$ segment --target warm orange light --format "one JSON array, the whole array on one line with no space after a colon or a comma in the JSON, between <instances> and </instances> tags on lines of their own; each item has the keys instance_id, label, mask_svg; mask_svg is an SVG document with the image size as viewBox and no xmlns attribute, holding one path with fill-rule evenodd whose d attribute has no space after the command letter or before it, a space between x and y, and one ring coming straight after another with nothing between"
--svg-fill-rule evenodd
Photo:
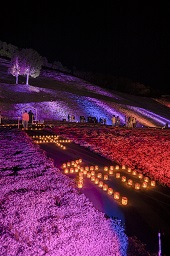
<instances>
[{"instance_id":1,"label":"warm orange light","mask_svg":"<svg viewBox=\"0 0 170 256\"><path fill-rule=\"evenodd\" d=\"M131 179L128 179L128 185L132 186L133 182Z\"/></svg>"},{"instance_id":2,"label":"warm orange light","mask_svg":"<svg viewBox=\"0 0 170 256\"><path fill-rule=\"evenodd\" d=\"M126 169L126 166L124 165L122 165L122 169Z\"/></svg>"},{"instance_id":3,"label":"warm orange light","mask_svg":"<svg viewBox=\"0 0 170 256\"><path fill-rule=\"evenodd\" d=\"M98 185L99 187L103 187L103 181L99 181Z\"/></svg>"},{"instance_id":4,"label":"warm orange light","mask_svg":"<svg viewBox=\"0 0 170 256\"><path fill-rule=\"evenodd\" d=\"M71 164L70 162L67 162L67 163L68 168Z\"/></svg>"},{"instance_id":5,"label":"warm orange light","mask_svg":"<svg viewBox=\"0 0 170 256\"><path fill-rule=\"evenodd\" d=\"M110 170L114 170L114 166L110 166Z\"/></svg>"},{"instance_id":6,"label":"warm orange light","mask_svg":"<svg viewBox=\"0 0 170 256\"><path fill-rule=\"evenodd\" d=\"M135 169L133 172L132 170L132 175L136 175L137 173L137 171Z\"/></svg>"},{"instance_id":7,"label":"warm orange light","mask_svg":"<svg viewBox=\"0 0 170 256\"><path fill-rule=\"evenodd\" d=\"M99 179L97 178L95 178L95 184L98 184L99 183Z\"/></svg>"},{"instance_id":8,"label":"warm orange light","mask_svg":"<svg viewBox=\"0 0 170 256\"><path fill-rule=\"evenodd\" d=\"M93 176L95 175L91 176L91 181L95 181L95 176Z\"/></svg>"},{"instance_id":9,"label":"warm orange light","mask_svg":"<svg viewBox=\"0 0 170 256\"><path fill-rule=\"evenodd\" d=\"M85 168L86 171L89 171L89 167L87 165Z\"/></svg>"},{"instance_id":10,"label":"warm orange light","mask_svg":"<svg viewBox=\"0 0 170 256\"><path fill-rule=\"evenodd\" d=\"M104 168L104 171L108 171L108 167L106 165Z\"/></svg>"},{"instance_id":11,"label":"warm orange light","mask_svg":"<svg viewBox=\"0 0 170 256\"><path fill-rule=\"evenodd\" d=\"M117 170L119 170L119 165L116 165L115 168Z\"/></svg>"},{"instance_id":12,"label":"warm orange light","mask_svg":"<svg viewBox=\"0 0 170 256\"><path fill-rule=\"evenodd\" d=\"M138 176L139 179L143 179L143 174L140 173Z\"/></svg>"},{"instance_id":13,"label":"warm orange light","mask_svg":"<svg viewBox=\"0 0 170 256\"><path fill-rule=\"evenodd\" d=\"M108 175L104 175L104 180L108 180Z\"/></svg>"},{"instance_id":14,"label":"warm orange light","mask_svg":"<svg viewBox=\"0 0 170 256\"><path fill-rule=\"evenodd\" d=\"M149 182L149 178L148 177L144 177L144 180L145 182Z\"/></svg>"},{"instance_id":15,"label":"warm orange light","mask_svg":"<svg viewBox=\"0 0 170 256\"><path fill-rule=\"evenodd\" d=\"M78 188L82 188L83 187L83 183L79 182L78 184Z\"/></svg>"},{"instance_id":16,"label":"warm orange light","mask_svg":"<svg viewBox=\"0 0 170 256\"><path fill-rule=\"evenodd\" d=\"M70 169L70 173L74 173L74 168L71 167Z\"/></svg>"},{"instance_id":17,"label":"warm orange light","mask_svg":"<svg viewBox=\"0 0 170 256\"><path fill-rule=\"evenodd\" d=\"M120 172L116 173L116 178L120 178L120 173L118 173Z\"/></svg>"},{"instance_id":18,"label":"warm orange light","mask_svg":"<svg viewBox=\"0 0 170 256\"><path fill-rule=\"evenodd\" d=\"M132 169L131 171L131 168L128 168L127 172L128 170L128 173L131 173Z\"/></svg>"},{"instance_id":19,"label":"warm orange light","mask_svg":"<svg viewBox=\"0 0 170 256\"><path fill-rule=\"evenodd\" d=\"M120 197L120 193L119 192L115 192L114 195L114 199L118 200Z\"/></svg>"},{"instance_id":20,"label":"warm orange light","mask_svg":"<svg viewBox=\"0 0 170 256\"><path fill-rule=\"evenodd\" d=\"M138 190L140 189L140 184L139 183L135 183L135 189Z\"/></svg>"},{"instance_id":21,"label":"warm orange light","mask_svg":"<svg viewBox=\"0 0 170 256\"><path fill-rule=\"evenodd\" d=\"M151 182L151 186L153 187L157 184L156 183L153 179Z\"/></svg>"},{"instance_id":22,"label":"warm orange light","mask_svg":"<svg viewBox=\"0 0 170 256\"><path fill-rule=\"evenodd\" d=\"M91 171L94 170L94 166L90 166L90 169Z\"/></svg>"},{"instance_id":23,"label":"warm orange light","mask_svg":"<svg viewBox=\"0 0 170 256\"><path fill-rule=\"evenodd\" d=\"M65 164L67 163L63 163L62 168L66 168L67 165Z\"/></svg>"},{"instance_id":24,"label":"warm orange light","mask_svg":"<svg viewBox=\"0 0 170 256\"><path fill-rule=\"evenodd\" d=\"M112 188L108 188L108 194L111 195L113 194L113 189Z\"/></svg>"},{"instance_id":25,"label":"warm orange light","mask_svg":"<svg viewBox=\"0 0 170 256\"><path fill-rule=\"evenodd\" d=\"M93 171L95 170L91 171L91 175L95 176L93 175L95 175L95 171Z\"/></svg>"},{"instance_id":26,"label":"warm orange light","mask_svg":"<svg viewBox=\"0 0 170 256\"><path fill-rule=\"evenodd\" d=\"M103 185L103 190L106 191L108 190L108 185L106 184Z\"/></svg>"},{"instance_id":27,"label":"warm orange light","mask_svg":"<svg viewBox=\"0 0 170 256\"><path fill-rule=\"evenodd\" d=\"M64 174L65 172L66 174L69 173L69 169L67 168L65 168L64 170Z\"/></svg>"},{"instance_id":28,"label":"warm orange light","mask_svg":"<svg viewBox=\"0 0 170 256\"><path fill-rule=\"evenodd\" d=\"M143 182L142 187L145 188L147 187L147 182Z\"/></svg>"},{"instance_id":29,"label":"warm orange light","mask_svg":"<svg viewBox=\"0 0 170 256\"><path fill-rule=\"evenodd\" d=\"M102 178L102 173L98 173L97 176L98 178Z\"/></svg>"},{"instance_id":30,"label":"warm orange light","mask_svg":"<svg viewBox=\"0 0 170 256\"><path fill-rule=\"evenodd\" d=\"M110 169L109 172L110 176L111 175L113 174L113 170Z\"/></svg>"},{"instance_id":31,"label":"warm orange light","mask_svg":"<svg viewBox=\"0 0 170 256\"><path fill-rule=\"evenodd\" d=\"M127 205L128 201L127 197L122 197L122 205Z\"/></svg>"},{"instance_id":32,"label":"warm orange light","mask_svg":"<svg viewBox=\"0 0 170 256\"><path fill-rule=\"evenodd\" d=\"M91 173L89 172L87 172L87 178L91 178Z\"/></svg>"},{"instance_id":33,"label":"warm orange light","mask_svg":"<svg viewBox=\"0 0 170 256\"><path fill-rule=\"evenodd\" d=\"M100 168L96 165L94 168L96 171Z\"/></svg>"},{"instance_id":34,"label":"warm orange light","mask_svg":"<svg viewBox=\"0 0 170 256\"><path fill-rule=\"evenodd\" d=\"M122 182L126 182L126 177L124 176L122 176Z\"/></svg>"}]
</instances>

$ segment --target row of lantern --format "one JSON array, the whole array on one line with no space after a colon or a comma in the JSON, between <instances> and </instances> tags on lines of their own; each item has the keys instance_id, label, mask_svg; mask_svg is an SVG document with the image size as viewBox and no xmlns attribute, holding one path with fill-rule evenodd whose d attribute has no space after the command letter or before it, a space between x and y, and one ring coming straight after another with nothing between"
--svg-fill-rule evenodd
<instances>
[{"instance_id":1,"label":"row of lantern","mask_svg":"<svg viewBox=\"0 0 170 256\"><path fill-rule=\"evenodd\" d=\"M144 180L143 181L141 186L139 182L135 183L134 183L132 179L128 179L128 181L126 177L127 176L122 176L122 178L120 172L117 172L116 174L116 178L120 178L121 177L122 182L126 182L127 181L127 184L131 186L134 184L135 189L140 189L141 187L146 188L147 188L150 183L151 188L152 187L155 187L156 183L155 180L150 180L149 177L144 176L142 173L139 173L135 170L130 169L132 168L127 168L127 172L140 179L140 180ZM120 169L119 165L114 166L116 167L110 166L110 168L108 167L104 167L104 171L108 171L109 174L113 174L113 170L116 169L114 170L118 170ZM121 169L124 170L126 169L126 166L124 165L123 164Z\"/></svg>"},{"instance_id":2,"label":"row of lantern","mask_svg":"<svg viewBox=\"0 0 170 256\"><path fill-rule=\"evenodd\" d=\"M42 135L44 136L39 135L35 135L33 136L32 137L37 144L46 143L55 143L57 146L62 148L63 149L67 149L65 148L67 147L60 143L69 143L72 141L65 139L67 140L61 139L59 140L58 138L60 137L56 135Z\"/></svg>"},{"instance_id":3,"label":"row of lantern","mask_svg":"<svg viewBox=\"0 0 170 256\"><path fill-rule=\"evenodd\" d=\"M109 188L107 184L106 184L101 180L100 179L108 180L108 174L101 175L103 174L99 172L95 172L99 170L99 168L96 164L96 166L91 166L81 167L80 164L82 161L83 160L79 159L78 160L70 162L64 163L62 166L63 169L65 174L72 173L70 174L77 173L78 173L77 182L78 189L83 187L84 177L85 174L86 176L86 177L91 179L92 183L93 182L105 191L107 191L108 195L113 195L113 198L117 200L121 199L120 198L120 193L115 191L111 188ZM128 201L127 197L122 196L121 201L122 205L127 205ZM113 171L112 169L111 171Z\"/></svg>"}]
</instances>

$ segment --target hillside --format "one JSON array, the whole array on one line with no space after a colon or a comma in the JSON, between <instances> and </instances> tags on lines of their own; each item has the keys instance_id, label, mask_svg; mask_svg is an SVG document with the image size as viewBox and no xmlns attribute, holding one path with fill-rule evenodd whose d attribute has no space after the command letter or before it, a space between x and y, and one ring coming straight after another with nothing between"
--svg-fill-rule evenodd
<instances>
[{"instance_id":1,"label":"hillside","mask_svg":"<svg viewBox=\"0 0 170 256\"><path fill-rule=\"evenodd\" d=\"M115 91L107 90L76 77L59 72L45 69L42 69L39 77L35 79L31 78L30 77L29 86L25 86L25 77L19 77L19 84L15 85L15 79L12 75L8 74L8 60L0 58L0 108L3 116L7 119L18 119L21 115L24 109L32 110L36 119L45 121L54 120L62 120L67 119L68 114L75 116L74 122L80 122L80 116L84 116L87 121L87 117L96 117L97 120L106 118L106 124L111 125L111 119L113 115L120 117L121 125L125 125L125 116L132 116L136 118L138 127L146 126L147 127L163 127L166 123L170 124L170 108L160 102L151 98L136 96Z\"/></svg>"}]
</instances>

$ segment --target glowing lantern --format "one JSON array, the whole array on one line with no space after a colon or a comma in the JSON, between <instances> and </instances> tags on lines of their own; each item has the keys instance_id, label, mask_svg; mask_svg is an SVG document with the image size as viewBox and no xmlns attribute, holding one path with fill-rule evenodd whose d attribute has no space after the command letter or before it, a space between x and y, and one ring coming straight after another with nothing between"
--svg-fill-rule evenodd
<instances>
[{"instance_id":1,"label":"glowing lantern","mask_svg":"<svg viewBox=\"0 0 170 256\"><path fill-rule=\"evenodd\" d=\"M140 184L139 183L135 183L135 189L138 190L140 189Z\"/></svg>"},{"instance_id":2,"label":"glowing lantern","mask_svg":"<svg viewBox=\"0 0 170 256\"><path fill-rule=\"evenodd\" d=\"M103 181L99 181L98 185L99 187L103 187Z\"/></svg>"},{"instance_id":3,"label":"glowing lantern","mask_svg":"<svg viewBox=\"0 0 170 256\"><path fill-rule=\"evenodd\" d=\"M82 188L83 187L83 183L82 182L78 182L78 188Z\"/></svg>"},{"instance_id":4,"label":"glowing lantern","mask_svg":"<svg viewBox=\"0 0 170 256\"><path fill-rule=\"evenodd\" d=\"M140 173L138 176L139 179L143 179L143 174Z\"/></svg>"},{"instance_id":5,"label":"glowing lantern","mask_svg":"<svg viewBox=\"0 0 170 256\"><path fill-rule=\"evenodd\" d=\"M63 163L62 168L66 168L67 165L65 164L67 163Z\"/></svg>"},{"instance_id":6,"label":"glowing lantern","mask_svg":"<svg viewBox=\"0 0 170 256\"><path fill-rule=\"evenodd\" d=\"M133 172L132 170L132 175L136 175L137 173L135 169Z\"/></svg>"},{"instance_id":7,"label":"glowing lantern","mask_svg":"<svg viewBox=\"0 0 170 256\"><path fill-rule=\"evenodd\" d=\"M147 182L143 182L142 187L145 188L147 187Z\"/></svg>"},{"instance_id":8,"label":"glowing lantern","mask_svg":"<svg viewBox=\"0 0 170 256\"><path fill-rule=\"evenodd\" d=\"M85 168L86 171L89 171L89 167L87 165Z\"/></svg>"},{"instance_id":9,"label":"glowing lantern","mask_svg":"<svg viewBox=\"0 0 170 256\"><path fill-rule=\"evenodd\" d=\"M108 185L106 184L103 185L103 190L106 191L108 190Z\"/></svg>"},{"instance_id":10,"label":"glowing lantern","mask_svg":"<svg viewBox=\"0 0 170 256\"><path fill-rule=\"evenodd\" d=\"M77 160L80 162L78 163L82 163L82 159Z\"/></svg>"},{"instance_id":11,"label":"glowing lantern","mask_svg":"<svg viewBox=\"0 0 170 256\"><path fill-rule=\"evenodd\" d=\"M76 166L75 171L77 174L79 170Z\"/></svg>"},{"instance_id":12,"label":"glowing lantern","mask_svg":"<svg viewBox=\"0 0 170 256\"><path fill-rule=\"evenodd\" d=\"M73 161L71 161L71 165L74 165L76 163Z\"/></svg>"},{"instance_id":13,"label":"glowing lantern","mask_svg":"<svg viewBox=\"0 0 170 256\"><path fill-rule=\"evenodd\" d=\"M145 182L149 182L149 178L148 177L144 177L144 180Z\"/></svg>"},{"instance_id":14,"label":"glowing lantern","mask_svg":"<svg viewBox=\"0 0 170 256\"><path fill-rule=\"evenodd\" d=\"M114 199L118 200L120 197L120 193L119 192L115 192L114 195Z\"/></svg>"},{"instance_id":15,"label":"glowing lantern","mask_svg":"<svg viewBox=\"0 0 170 256\"><path fill-rule=\"evenodd\" d=\"M69 167L71 165L70 162L67 162L67 166Z\"/></svg>"},{"instance_id":16,"label":"glowing lantern","mask_svg":"<svg viewBox=\"0 0 170 256\"><path fill-rule=\"evenodd\" d=\"M126 182L126 177L124 176L122 176L122 182Z\"/></svg>"},{"instance_id":17,"label":"glowing lantern","mask_svg":"<svg viewBox=\"0 0 170 256\"><path fill-rule=\"evenodd\" d=\"M98 184L99 183L99 179L97 178L95 178L95 184Z\"/></svg>"},{"instance_id":18,"label":"glowing lantern","mask_svg":"<svg viewBox=\"0 0 170 256\"><path fill-rule=\"evenodd\" d=\"M98 178L102 178L102 173L98 173L97 176Z\"/></svg>"},{"instance_id":19,"label":"glowing lantern","mask_svg":"<svg viewBox=\"0 0 170 256\"><path fill-rule=\"evenodd\" d=\"M76 160L76 163L79 164L79 160Z\"/></svg>"},{"instance_id":20,"label":"glowing lantern","mask_svg":"<svg viewBox=\"0 0 170 256\"><path fill-rule=\"evenodd\" d=\"M80 171L84 171L84 167L80 167Z\"/></svg>"},{"instance_id":21,"label":"glowing lantern","mask_svg":"<svg viewBox=\"0 0 170 256\"><path fill-rule=\"evenodd\" d=\"M86 175L87 174L87 170L84 170L83 173L84 174Z\"/></svg>"},{"instance_id":22,"label":"glowing lantern","mask_svg":"<svg viewBox=\"0 0 170 256\"><path fill-rule=\"evenodd\" d=\"M110 170L114 170L114 166L110 166Z\"/></svg>"},{"instance_id":23,"label":"glowing lantern","mask_svg":"<svg viewBox=\"0 0 170 256\"><path fill-rule=\"evenodd\" d=\"M94 166L90 166L90 169L91 171L94 170Z\"/></svg>"},{"instance_id":24,"label":"glowing lantern","mask_svg":"<svg viewBox=\"0 0 170 256\"><path fill-rule=\"evenodd\" d=\"M151 182L151 186L153 187L157 184L156 183L153 179Z\"/></svg>"},{"instance_id":25,"label":"glowing lantern","mask_svg":"<svg viewBox=\"0 0 170 256\"><path fill-rule=\"evenodd\" d=\"M122 170L127 168L125 166L125 165L122 165Z\"/></svg>"},{"instance_id":26,"label":"glowing lantern","mask_svg":"<svg viewBox=\"0 0 170 256\"><path fill-rule=\"evenodd\" d=\"M95 181L95 176L93 176L95 175L91 176L91 181Z\"/></svg>"},{"instance_id":27,"label":"glowing lantern","mask_svg":"<svg viewBox=\"0 0 170 256\"><path fill-rule=\"evenodd\" d=\"M122 205L127 205L128 201L127 197L122 197Z\"/></svg>"},{"instance_id":28,"label":"glowing lantern","mask_svg":"<svg viewBox=\"0 0 170 256\"><path fill-rule=\"evenodd\" d=\"M79 172L78 176L79 174L79 177L83 177L83 172Z\"/></svg>"},{"instance_id":29,"label":"glowing lantern","mask_svg":"<svg viewBox=\"0 0 170 256\"><path fill-rule=\"evenodd\" d=\"M110 169L109 172L110 176L111 175L113 174L113 170Z\"/></svg>"},{"instance_id":30,"label":"glowing lantern","mask_svg":"<svg viewBox=\"0 0 170 256\"><path fill-rule=\"evenodd\" d=\"M128 170L128 173L131 173L131 168L128 168L127 172Z\"/></svg>"},{"instance_id":31,"label":"glowing lantern","mask_svg":"<svg viewBox=\"0 0 170 256\"><path fill-rule=\"evenodd\" d=\"M111 195L113 194L113 189L112 188L108 188L108 194Z\"/></svg>"},{"instance_id":32,"label":"glowing lantern","mask_svg":"<svg viewBox=\"0 0 170 256\"><path fill-rule=\"evenodd\" d=\"M104 175L104 180L108 180L108 175Z\"/></svg>"},{"instance_id":33,"label":"glowing lantern","mask_svg":"<svg viewBox=\"0 0 170 256\"><path fill-rule=\"evenodd\" d=\"M132 186L133 182L131 179L128 179L128 185Z\"/></svg>"},{"instance_id":34,"label":"glowing lantern","mask_svg":"<svg viewBox=\"0 0 170 256\"><path fill-rule=\"evenodd\" d=\"M91 173L89 172L87 172L87 178L91 178Z\"/></svg>"},{"instance_id":35,"label":"glowing lantern","mask_svg":"<svg viewBox=\"0 0 170 256\"><path fill-rule=\"evenodd\" d=\"M95 176L93 175L95 175L95 171L93 171L95 170L91 171L91 175Z\"/></svg>"},{"instance_id":36,"label":"glowing lantern","mask_svg":"<svg viewBox=\"0 0 170 256\"><path fill-rule=\"evenodd\" d=\"M120 172L116 173L116 178L120 178L120 173L118 173Z\"/></svg>"},{"instance_id":37,"label":"glowing lantern","mask_svg":"<svg viewBox=\"0 0 170 256\"><path fill-rule=\"evenodd\" d=\"M106 165L104 168L104 171L108 172L106 171L108 171L108 167Z\"/></svg>"},{"instance_id":38,"label":"glowing lantern","mask_svg":"<svg viewBox=\"0 0 170 256\"><path fill-rule=\"evenodd\" d=\"M65 172L66 174L69 173L69 169L67 168L65 168L64 170L64 174Z\"/></svg>"},{"instance_id":39,"label":"glowing lantern","mask_svg":"<svg viewBox=\"0 0 170 256\"><path fill-rule=\"evenodd\" d=\"M94 168L96 171L100 168L96 165Z\"/></svg>"},{"instance_id":40,"label":"glowing lantern","mask_svg":"<svg viewBox=\"0 0 170 256\"><path fill-rule=\"evenodd\" d=\"M70 173L74 173L74 168L70 168Z\"/></svg>"},{"instance_id":41,"label":"glowing lantern","mask_svg":"<svg viewBox=\"0 0 170 256\"><path fill-rule=\"evenodd\" d=\"M115 168L117 170L119 170L119 165L116 165Z\"/></svg>"}]
</instances>

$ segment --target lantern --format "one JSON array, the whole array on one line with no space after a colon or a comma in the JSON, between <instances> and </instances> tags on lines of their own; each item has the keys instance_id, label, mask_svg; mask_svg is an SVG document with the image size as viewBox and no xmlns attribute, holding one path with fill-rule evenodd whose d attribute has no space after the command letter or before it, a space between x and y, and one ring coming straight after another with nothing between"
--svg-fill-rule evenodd
<instances>
[{"instance_id":1,"label":"lantern","mask_svg":"<svg viewBox=\"0 0 170 256\"><path fill-rule=\"evenodd\" d=\"M148 177L144 177L144 180L145 182L149 182L149 178Z\"/></svg>"},{"instance_id":2,"label":"lantern","mask_svg":"<svg viewBox=\"0 0 170 256\"><path fill-rule=\"evenodd\" d=\"M143 174L140 173L138 176L139 179L143 179Z\"/></svg>"},{"instance_id":3,"label":"lantern","mask_svg":"<svg viewBox=\"0 0 170 256\"><path fill-rule=\"evenodd\" d=\"M103 181L99 181L98 185L99 187L103 187Z\"/></svg>"},{"instance_id":4,"label":"lantern","mask_svg":"<svg viewBox=\"0 0 170 256\"><path fill-rule=\"evenodd\" d=\"M74 168L71 167L70 169L70 173L74 173Z\"/></svg>"},{"instance_id":5,"label":"lantern","mask_svg":"<svg viewBox=\"0 0 170 256\"><path fill-rule=\"evenodd\" d=\"M67 162L67 166L69 167L71 165L70 162Z\"/></svg>"},{"instance_id":6,"label":"lantern","mask_svg":"<svg viewBox=\"0 0 170 256\"><path fill-rule=\"evenodd\" d=\"M91 178L91 173L89 172L87 172L87 178Z\"/></svg>"},{"instance_id":7,"label":"lantern","mask_svg":"<svg viewBox=\"0 0 170 256\"><path fill-rule=\"evenodd\" d=\"M120 193L119 192L115 192L114 195L114 199L118 200L120 197Z\"/></svg>"},{"instance_id":8,"label":"lantern","mask_svg":"<svg viewBox=\"0 0 170 256\"><path fill-rule=\"evenodd\" d=\"M111 195L113 194L113 189L112 188L108 188L108 194Z\"/></svg>"},{"instance_id":9,"label":"lantern","mask_svg":"<svg viewBox=\"0 0 170 256\"><path fill-rule=\"evenodd\" d=\"M97 176L98 178L102 178L102 173L98 173Z\"/></svg>"},{"instance_id":10,"label":"lantern","mask_svg":"<svg viewBox=\"0 0 170 256\"><path fill-rule=\"evenodd\" d=\"M147 182L143 182L142 187L145 188L147 187Z\"/></svg>"},{"instance_id":11,"label":"lantern","mask_svg":"<svg viewBox=\"0 0 170 256\"><path fill-rule=\"evenodd\" d=\"M117 170L119 170L119 165L116 165L115 168Z\"/></svg>"},{"instance_id":12,"label":"lantern","mask_svg":"<svg viewBox=\"0 0 170 256\"><path fill-rule=\"evenodd\" d=\"M135 183L135 189L138 190L140 189L140 184L139 183Z\"/></svg>"},{"instance_id":13,"label":"lantern","mask_svg":"<svg viewBox=\"0 0 170 256\"><path fill-rule=\"evenodd\" d=\"M132 170L132 175L134 175L134 177L137 173L137 171L135 169L133 172Z\"/></svg>"},{"instance_id":14,"label":"lantern","mask_svg":"<svg viewBox=\"0 0 170 256\"><path fill-rule=\"evenodd\" d=\"M122 176L122 182L126 182L126 177L124 176Z\"/></svg>"},{"instance_id":15,"label":"lantern","mask_svg":"<svg viewBox=\"0 0 170 256\"><path fill-rule=\"evenodd\" d=\"M83 187L83 183L82 182L78 182L78 186L77 184L78 188L82 188Z\"/></svg>"},{"instance_id":16,"label":"lantern","mask_svg":"<svg viewBox=\"0 0 170 256\"><path fill-rule=\"evenodd\" d=\"M67 168L65 168L64 171L64 173L68 174L69 173L69 169Z\"/></svg>"},{"instance_id":17,"label":"lantern","mask_svg":"<svg viewBox=\"0 0 170 256\"><path fill-rule=\"evenodd\" d=\"M100 168L96 165L94 168L96 171Z\"/></svg>"},{"instance_id":18,"label":"lantern","mask_svg":"<svg viewBox=\"0 0 170 256\"><path fill-rule=\"evenodd\" d=\"M122 205L127 205L128 201L127 197L122 197Z\"/></svg>"},{"instance_id":19,"label":"lantern","mask_svg":"<svg viewBox=\"0 0 170 256\"><path fill-rule=\"evenodd\" d=\"M110 176L111 175L113 174L113 170L110 169L109 172Z\"/></svg>"},{"instance_id":20,"label":"lantern","mask_svg":"<svg viewBox=\"0 0 170 256\"><path fill-rule=\"evenodd\" d=\"M65 164L67 163L63 163L62 168L66 168L67 165Z\"/></svg>"},{"instance_id":21,"label":"lantern","mask_svg":"<svg viewBox=\"0 0 170 256\"><path fill-rule=\"evenodd\" d=\"M91 171L91 175L95 176L93 175L95 175L95 171L93 171L95 170Z\"/></svg>"},{"instance_id":22,"label":"lantern","mask_svg":"<svg viewBox=\"0 0 170 256\"><path fill-rule=\"evenodd\" d=\"M116 178L120 178L120 173L118 171L116 174Z\"/></svg>"},{"instance_id":23,"label":"lantern","mask_svg":"<svg viewBox=\"0 0 170 256\"><path fill-rule=\"evenodd\" d=\"M103 190L106 191L108 190L108 185L106 184L103 185Z\"/></svg>"},{"instance_id":24,"label":"lantern","mask_svg":"<svg viewBox=\"0 0 170 256\"><path fill-rule=\"evenodd\" d=\"M114 166L110 166L110 170L114 170Z\"/></svg>"},{"instance_id":25,"label":"lantern","mask_svg":"<svg viewBox=\"0 0 170 256\"><path fill-rule=\"evenodd\" d=\"M108 175L104 175L104 180L108 180Z\"/></svg>"},{"instance_id":26,"label":"lantern","mask_svg":"<svg viewBox=\"0 0 170 256\"><path fill-rule=\"evenodd\" d=\"M125 165L122 165L122 170L126 169Z\"/></svg>"},{"instance_id":27,"label":"lantern","mask_svg":"<svg viewBox=\"0 0 170 256\"><path fill-rule=\"evenodd\" d=\"M95 178L95 184L98 184L99 183L99 179L97 178Z\"/></svg>"},{"instance_id":28,"label":"lantern","mask_svg":"<svg viewBox=\"0 0 170 256\"><path fill-rule=\"evenodd\" d=\"M131 168L128 168L127 172L128 170L128 173L131 173Z\"/></svg>"},{"instance_id":29,"label":"lantern","mask_svg":"<svg viewBox=\"0 0 170 256\"><path fill-rule=\"evenodd\" d=\"M90 166L90 169L91 171L94 170L94 166Z\"/></svg>"},{"instance_id":30,"label":"lantern","mask_svg":"<svg viewBox=\"0 0 170 256\"><path fill-rule=\"evenodd\" d=\"M151 182L151 186L154 187L156 183L153 179Z\"/></svg>"},{"instance_id":31,"label":"lantern","mask_svg":"<svg viewBox=\"0 0 170 256\"><path fill-rule=\"evenodd\" d=\"M104 171L108 172L106 171L108 171L108 167L106 165L104 168Z\"/></svg>"},{"instance_id":32,"label":"lantern","mask_svg":"<svg viewBox=\"0 0 170 256\"><path fill-rule=\"evenodd\" d=\"M91 176L91 181L95 181L95 176L93 176L95 175Z\"/></svg>"},{"instance_id":33,"label":"lantern","mask_svg":"<svg viewBox=\"0 0 170 256\"><path fill-rule=\"evenodd\" d=\"M86 171L89 171L89 167L87 165L85 168Z\"/></svg>"},{"instance_id":34,"label":"lantern","mask_svg":"<svg viewBox=\"0 0 170 256\"><path fill-rule=\"evenodd\" d=\"M133 182L131 179L128 179L128 185L132 186Z\"/></svg>"}]
</instances>

